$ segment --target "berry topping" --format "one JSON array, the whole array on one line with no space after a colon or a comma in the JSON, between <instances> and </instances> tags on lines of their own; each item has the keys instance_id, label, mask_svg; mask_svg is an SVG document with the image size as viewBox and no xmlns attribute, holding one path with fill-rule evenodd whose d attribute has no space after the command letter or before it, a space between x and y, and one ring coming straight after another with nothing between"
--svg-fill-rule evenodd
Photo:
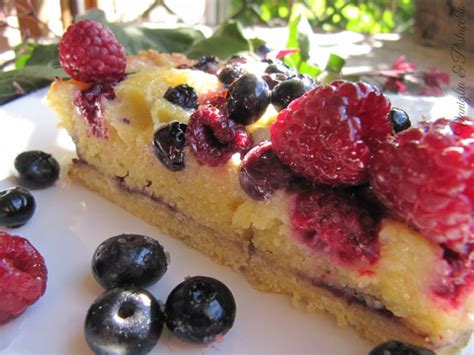
<instances>
[{"instance_id":1,"label":"berry topping","mask_svg":"<svg viewBox=\"0 0 474 355\"><path fill-rule=\"evenodd\" d=\"M51 155L41 151L27 151L18 155L15 160L14 164L19 176L19 180L21 184L29 188L34 189L44 188L53 185L59 176L60 171L60 167L56 159Z\"/></svg>"},{"instance_id":2,"label":"berry topping","mask_svg":"<svg viewBox=\"0 0 474 355\"><path fill-rule=\"evenodd\" d=\"M246 125L253 123L259 119L265 111L270 101L270 91L268 85L254 74L248 73L242 76L230 86L227 98L229 117L237 122Z\"/></svg>"},{"instance_id":3,"label":"berry topping","mask_svg":"<svg viewBox=\"0 0 474 355\"><path fill-rule=\"evenodd\" d=\"M291 219L297 238L310 248L322 252L330 257L334 261L346 266L358 267L361 272L365 268L377 262L379 255L378 231L379 223L351 191L334 190L323 187L315 187L310 190L298 192L290 211Z\"/></svg>"},{"instance_id":4,"label":"berry topping","mask_svg":"<svg viewBox=\"0 0 474 355\"><path fill-rule=\"evenodd\" d=\"M88 82L101 83L113 81L123 76L126 66L126 56L123 48L109 29L97 22L89 20L83 20L72 25L68 28L59 45L59 56L60 62L66 72L74 79L79 81Z\"/></svg>"},{"instance_id":5,"label":"berry topping","mask_svg":"<svg viewBox=\"0 0 474 355\"><path fill-rule=\"evenodd\" d=\"M257 200L261 200L268 199L275 190L289 186L292 176L290 169L279 161L279 160L272 151L270 142L263 142L250 150L245 156L242 162L239 178L240 184L243 190L251 197Z\"/></svg>"},{"instance_id":6,"label":"berry topping","mask_svg":"<svg viewBox=\"0 0 474 355\"><path fill-rule=\"evenodd\" d=\"M153 349L161 335L164 323L164 315L156 299L148 291L130 287L125 288L115 288L102 293L90 307L86 316L84 328L86 340L91 349L97 354L147 354Z\"/></svg>"},{"instance_id":7,"label":"berry topping","mask_svg":"<svg viewBox=\"0 0 474 355\"><path fill-rule=\"evenodd\" d=\"M288 66L281 62L276 62L269 65L268 65L264 72L268 74L278 73L287 75L288 77L296 74L288 67Z\"/></svg>"},{"instance_id":8,"label":"berry topping","mask_svg":"<svg viewBox=\"0 0 474 355\"><path fill-rule=\"evenodd\" d=\"M197 96L195 90L191 87L185 84L183 84L172 88L168 88L168 89L164 95L164 98L170 102L183 108L192 110L196 109L199 105Z\"/></svg>"},{"instance_id":9,"label":"berry topping","mask_svg":"<svg viewBox=\"0 0 474 355\"><path fill-rule=\"evenodd\" d=\"M389 117L393 127L393 130L397 133L407 129L411 127L411 122L407 113L403 110L397 108L393 108L390 110Z\"/></svg>"},{"instance_id":10,"label":"berry topping","mask_svg":"<svg viewBox=\"0 0 474 355\"><path fill-rule=\"evenodd\" d=\"M187 279L174 288L168 297L165 308L166 316L166 324L169 330L177 337L187 342L205 344L210 343L226 334L232 327L235 319L236 311L236 306L234 298L230 290L221 282L213 278L200 276L196 276Z\"/></svg>"},{"instance_id":11,"label":"berry topping","mask_svg":"<svg viewBox=\"0 0 474 355\"><path fill-rule=\"evenodd\" d=\"M27 189L20 187L16 187L0 191L0 225L12 228L20 227L26 223L34 214L36 207L36 203L34 197Z\"/></svg>"},{"instance_id":12,"label":"berry topping","mask_svg":"<svg viewBox=\"0 0 474 355\"><path fill-rule=\"evenodd\" d=\"M435 353L429 349L413 345L399 341L392 340L381 344L377 346L370 351L369 355L435 355Z\"/></svg>"},{"instance_id":13,"label":"berry topping","mask_svg":"<svg viewBox=\"0 0 474 355\"><path fill-rule=\"evenodd\" d=\"M197 61L193 66L194 69L200 70L206 72L210 74L216 74L217 72L218 65L218 61L216 57L214 56L202 56L197 59Z\"/></svg>"},{"instance_id":14,"label":"berry topping","mask_svg":"<svg viewBox=\"0 0 474 355\"><path fill-rule=\"evenodd\" d=\"M274 87L271 93L271 102L277 111L280 111L288 106L290 102L303 95L304 93L313 89L313 85L308 85L306 81L300 78L295 77L281 82Z\"/></svg>"},{"instance_id":15,"label":"berry topping","mask_svg":"<svg viewBox=\"0 0 474 355\"><path fill-rule=\"evenodd\" d=\"M243 126L237 124L233 121L224 117L218 109L210 107L211 108L202 109L195 111L191 116L189 120L185 136L190 147L197 160L202 164L210 166L216 166L221 165L228 161L234 153L243 153L247 152L251 144L251 139L249 134Z\"/></svg>"},{"instance_id":16,"label":"berry topping","mask_svg":"<svg viewBox=\"0 0 474 355\"><path fill-rule=\"evenodd\" d=\"M0 325L19 315L29 306L36 302L44 293L46 289L47 277L47 270L44 259L28 240L18 236L12 236L4 232L0 232Z\"/></svg>"},{"instance_id":17,"label":"berry topping","mask_svg":"<svg viewBox=\"0 0 474 355\"><path fill-rule=\"evenodd\" d=\"M77 92L73 100L80 113L86 120L88 124L88 129L90 133L99 138L107 138L107 130L105 126L103 115L103 109L102 105L104 99L109 100L115 99L116 95L112 84L93 84L90 88Z\"/></svg>"},{"instance_id":18,"label":"berry topping","mask_svg":"<svg viewBox=\"0 0 474 355\"><path fill-rule=\"evenodd\" d=\"M270 128L270 133L273 149L282 162L288 165L297 173L319 183L334 185L341 184L356 185L364 183L368 180L368 166L372 151L382 141L393 132L388 116L390 108L390 103L381 93L374 88L361 82L353 83L339 81L326 86L321 86L308 92L301 97L291 102L287 109L281 111L277 119Z\"/></svg>"},{"instance_id":19,"label":"berry topping","mask_svg":"<svg viewBox=\"0 0 474 355\"><path fill-rule=\"evenodd\" d=\"M147 236L131 234L123 234L108 239L99 245L94 254L92 261L92 269L94 277L100 285L107 289L119 286L127 286L131 285L139 287L146 287L151 285L158 281L166 273L168 264L167 257L161 244L156 240Z\"/></svg>"},{"instance_id":20,"label":"berry topping","mask_svg":"<svg viewBox=\"0 0 474 355\"><path fill-rule=\"evenodd\" d=\"M227 64L219 71L218 76L219 81L223 83L226 88L230 86L231 84L245 73L245 69L241 65L237 64Z\"/></svg>"},{"instance_id":21,"label":"berry topping","mask_svg":"<svg viewBox=\"0 0 474 355\"><path fill-rule=\"evenodd\" d=\"M396 217L420 230L423 235L461 254L465 254L474 232L474 121L466 117L464 122L459 121L457 125L464 132L464 136L457 135L452 127L452 122L443 118L431 123L423 122L417 127L403 131L385 142L375 151L372 159L370 172L373 189L379 198Z\"/></svg>"},{"instance_id":22,"label":"berry topping","mask_svg":"<svg viewBox=\"0 0 474 355\"><path fill-rule=\"evenodd\" d=\"M172 171L179 171L185 168L185 156L184 152L185 142L185 134L187 126L186 124L175 121L163 126L155 132L154 139L154 150L155 154L160 160L163 165Z\"/></svg>"}]
</instances>

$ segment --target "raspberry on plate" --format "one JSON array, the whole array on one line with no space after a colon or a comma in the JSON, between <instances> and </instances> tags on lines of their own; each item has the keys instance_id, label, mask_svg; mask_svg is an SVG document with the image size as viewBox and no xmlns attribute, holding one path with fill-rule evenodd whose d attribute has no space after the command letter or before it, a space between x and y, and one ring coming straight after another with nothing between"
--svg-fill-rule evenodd
<instances>
[{"instance_id":1,"label":"raspberry on plate","mask_svg":"<svg viewBox=\"0 0 474 355\"><path fill-rule=\"evenodd\" d=\"M28 240L18 236L12 236L6 233L0 231L0 325L19 315L30 305L36 302L45 293L47 278L47 270L44 259L36 249L32 246Z\"/></svg>"},{"instance_id":2,"label":"raspberry on plate","mask_svg":"<svg viewBox=\"0 0 474 355\"><path fill-rule=\"evenodd\" d=\"M342 184L349 185L355 185L365 183L368 178L368 166L373 149L382 141L393 132L389 118L390 103L386 97L372 86L361 82L355 83L336 81L329 85L316 88L290 103L287 109L281 111L277 119L270 128L270 133L273 149L280 160L291 167L295 172L319 183L334 185Z\"/></svg>"},{"instance_id":3,"label":"raspberry on plate","mask_svg":"<svg viewBox=\"0 0 474 355\"><path fill-rule=\"evenodd\" d=\"M113 81L124 74L126 66L126 56L123 48L109 29L97 22L89 20L84 20L71 25L63 36L59 46L59 56L60 62L67 74L76 80L86 82L101 83Z\"/></svg>"},{"instance_id":4,"label":"raspberry on plate","mask_svg":"<svg viewBox=\"0 0 474 355\"><path fill-rule=\"evenodd\" d=\"M466 117L454 122L443 118L430 123L424 121L418 126L402 132L382 144L374 153L370 167L371 185L379 198L395 216L420 230L423 235L461 254L467 253L468 244L472 242L474 228L474 120Z\"/></svg>"}]
</instances>

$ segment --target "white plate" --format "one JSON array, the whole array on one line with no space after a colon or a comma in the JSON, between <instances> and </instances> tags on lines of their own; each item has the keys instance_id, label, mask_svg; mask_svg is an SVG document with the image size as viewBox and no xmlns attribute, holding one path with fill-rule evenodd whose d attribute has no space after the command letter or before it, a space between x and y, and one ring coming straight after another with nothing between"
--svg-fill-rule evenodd
<instances>
[{"instance_id":1,"label":"white plate","mask_svg":"<svg viewBox=\"0 0 474 355\"><path fill-rule=\"evenodd\" d=\"M35 245L45 258L49 272L47 292L39 301L18 318L0 327L0 353L64 353L85 354L90 352L83 336L83 323L88 307L102 291L91 275L90 264L93 252L99 243L109 237L125 232L149 235L159 240L171 256L171 264L163 279L149 289L158 299L165 301L170 290L187 276L196 275L206 275L221 279L232 291L237 301L237 317L233 328L224 338L222 342L206 347L185 344L174 338L165 330L153 353L187 353L205 354L224 353L261 353L367 354L372 345L358 337L352 328L339 328L332 317L324 313L310 314L300 308L293 307L288 296L262 293L252 289L241 274L213 263L206 257L176 240L162 234L156 229L95 194L79 186L71 184L66 175L67 164L74 156L74 146L64 130L56 128L56 119L45 103L46 89L32 94L0 107L0 189L15 186L15 180L10 175L15 156L25 150L38 149L51 153L60 161L62 169L61 178L55 187L34 191L37 204L37 210L32 220L22 227L8 232L26 237ZM455 98L435 99L424 99L398 96L391 99L397 105L418 116L423 113L429 116L432 108L435 116L456 115Z\"/></svg>"}]
</instances>

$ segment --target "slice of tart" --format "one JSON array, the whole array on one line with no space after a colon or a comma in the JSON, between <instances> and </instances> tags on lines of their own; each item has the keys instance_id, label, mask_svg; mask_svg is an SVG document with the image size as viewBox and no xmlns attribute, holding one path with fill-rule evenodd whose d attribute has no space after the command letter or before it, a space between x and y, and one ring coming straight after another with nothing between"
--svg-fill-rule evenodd
<instances>
[{"instance_id":1,"label":"slice of tart","mask_svg":"<svg viewBox=\"0 0 474 355\"><path fill-rule=\"evenodd\" d=\"M77 154L69 173L72 180L90 188L165 232L208 255L217 262L243 272L254 287L261 290L288 294L307 305L308 310L325 310L335 315L339 325L351 325L364 337L374 342L395 339L439 350L451 351L468 340L474 327L473 217L474 185L474 131L472 121L466 117L453 122L441 120L395 133L390 120L390 102L379 92L367 84L338 82L308 90L315 85L308 78L300 77L278 63L269 64L235 56L218 69L212 57L195 62L180 55L163 55L150 50L127 58L126 74L87 83L79 80L55 80L48 95L49 104L75 142ZM281 84L286 95L270 97L270 87ZM282 83L294 80L288 90ZM281 110L278 114L272 107L270 100Z\"/></svg>"}]
</instances>

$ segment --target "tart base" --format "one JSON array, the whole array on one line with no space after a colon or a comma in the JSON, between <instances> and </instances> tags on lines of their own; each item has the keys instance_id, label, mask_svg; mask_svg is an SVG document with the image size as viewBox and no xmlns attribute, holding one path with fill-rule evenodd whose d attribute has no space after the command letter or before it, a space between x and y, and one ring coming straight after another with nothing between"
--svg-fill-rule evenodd
<instances>
[{"instance_id":1,"label":"tart base","mask_svg":"<svg viewBox=\"0 0 474 355\"><path fill-rule=\"evenodd\" d=\"M257 250L251 243L251 238L246 238L239 243L235 241L235 236L231 237L203 225L178 210L158 197L153 198L138 191L126 189L117 177L109 177L103 174L96 168L80 160L74 160L69 173L71 179L92 190L147 222L156 226L164 233L181 240L188 245L211 257L213 261L243 272L252 286L261 291L286 294L292 296L295 304L302 302L309 311L325 310L336 317L339 326L352 325L361 336L375 343L393 339L433 348L424 335L416 334L404 325L400 319L393 315L378 311L344 297L333 290L315 285L292 270L280 267L273 262L267 252ZM468 342L468 335L455 347L436 349L438 353L452 353L457 351Z\"/></svg>"}]
</instances>

